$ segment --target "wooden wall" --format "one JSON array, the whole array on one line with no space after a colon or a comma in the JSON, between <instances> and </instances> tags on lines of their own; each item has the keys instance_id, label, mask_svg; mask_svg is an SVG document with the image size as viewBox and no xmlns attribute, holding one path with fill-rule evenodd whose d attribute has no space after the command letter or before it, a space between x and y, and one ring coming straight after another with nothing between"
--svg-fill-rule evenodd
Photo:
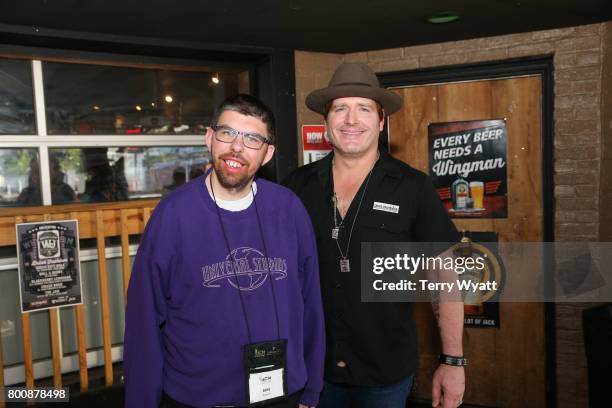
<instances>
[{"instance_id":1,"label":"wooden wall","mask_svg":"<svg viewBox=\"0 0 612 408\"><path fill-rule=\"evenodd\" d=\"M404 99L404 109L390 117L390 148L394 156L428 173L428 128L429 123L490 119L507 119L508 218L453 219L459 230L497 232L500 241L513 242L542 241L543 235L541 152L541 82L539 76L527 77L402 88L394 90ZM470 364L466 370L467 386L464 401L469 404L503 407L539 407L545 405L545 358L544 309L542 304L500 303L500 328L468 328L464 330L465 355L469 356ZM431 379L437 364L437 356L440 351L439 334L429 304L417 304L416 319L419 332L419 367L415 397L429 400L431 393ZM513 270L506 273L521 273Z\"/></svg>"},{"instance_id":2,"label":"wooden wall","mask_svg":"<svg viewBox=\"0 0 612 408\"><path fill-rule=\"evenodd\" d=\"M78 220L80 239L95 238L97 243L102 328L103 336L104 374L106 387L113 385L111 330L109 304L109 291L105 253L107 237L119 236L121 241L124 290L124 299L127 299L127 289L130 276L129 243L129 235L142 233L158 200L143 200L141 201L112 203L108 204L76 204L60 206L0 209L0 246L16 245L15 225L21 223L60 220ZM69 306L74 309L76 315L79 362L80 391L87 391L89 386L86 350L85 318L82 305ZM62 387L61 358L59 339L58 308L48 309L53 368L53 387ZM23 313L22 318L25 378L27 388L34 388L34 374L32 352L32 336L29 313ZM2 348L0 342L0 384L4 384L2 357ZM0 407L4 406L4 402L0 401Z\"/></svg>"}]
</instances>

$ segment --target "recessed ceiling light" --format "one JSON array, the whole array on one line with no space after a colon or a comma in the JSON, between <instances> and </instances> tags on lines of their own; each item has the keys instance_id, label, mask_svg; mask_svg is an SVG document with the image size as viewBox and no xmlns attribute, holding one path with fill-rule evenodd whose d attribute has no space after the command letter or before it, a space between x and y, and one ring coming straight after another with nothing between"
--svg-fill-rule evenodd
<instances>
[{"instance_id":1,"label":"recessed ceiling light","mask_svg":"<svg viewBox=\"0 0 612 408\"><path fill-rule=\"evenodd\" d=\"M166 95L164 99L165 99L165 101L169 103L173 102L173 97L170 95Z\"/></svg>"},{"instance_id":2,"label":"recessed ceiling light","mask_svg":"<svg viewBox=\"0 0 612 408\"><path fill-rule=\"evenodd\" d=\"M215 83L215 85L220 83L220 79L218 73L215 73L215 75L211 77L211 80L214 85Z\"/></svg>"},{"instance_id":3,"label":"recessed ceiling light","mask_svg":"<svg viewBox=\"0 0 612 408\"><path fill-rule=\"evenodd\" d=\"M446 12L440 12L433 15L427 18L427 22L434 24L441 24L453 22L458 20L459 19L459 15L457 13L448 11Z\"/></svg>"},{"instance_id":4,"label":"recessed ceiling light","mask_svg":"<svg viewBox=\"0 0 612 408\"><path fill-rule=\"evenodd\" d=\"M137 111L142 111L142 107L140 105L136 105L135 108Z\"/></svg>"},{"instance_id":5,"label":"recessed ceiling light","mask_svg":"<svg viewBox=\"0 0 612 408\"><path fill-rule=\"evenodd\" d=\"M93 110L98 111L100 110L100 107L96 105L94 107L93 105Z\"/></svg>"}]
</instances>

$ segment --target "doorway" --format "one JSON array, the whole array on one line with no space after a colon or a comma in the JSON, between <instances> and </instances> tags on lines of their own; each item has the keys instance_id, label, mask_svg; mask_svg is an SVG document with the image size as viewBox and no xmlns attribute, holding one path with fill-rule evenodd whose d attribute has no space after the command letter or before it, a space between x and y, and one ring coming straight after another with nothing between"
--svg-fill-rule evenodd
<instances>
[{"instance_id":1,"label":"doorway","mask_svg":"<svg viewBox=\"0 0 612 408\"><path fill-rule=\"evenodd\" d=\"M428 126L433 123L496 119L506 119L507 135L507 218L453 218L458 230L495 233L499 241L508 242L552 241L552 140L550 115L552 95L551 62L545 59L412 72L380 74L381 83L401 96L404 101L403 109L391 116L387 125L387 143L393 156L424 172L428 172L429 164ZM464 352L471 362L466 371L466 404L495 407L554 406L554 313L553 305L538 303L507 303L499 305L499 328L465 328L464 333ZM415 310L419 342L419 361L414 398L427 400L431 398L431 380L440 348L437 326L429 304L418 304Z\"/></svg>"}]
</instances>

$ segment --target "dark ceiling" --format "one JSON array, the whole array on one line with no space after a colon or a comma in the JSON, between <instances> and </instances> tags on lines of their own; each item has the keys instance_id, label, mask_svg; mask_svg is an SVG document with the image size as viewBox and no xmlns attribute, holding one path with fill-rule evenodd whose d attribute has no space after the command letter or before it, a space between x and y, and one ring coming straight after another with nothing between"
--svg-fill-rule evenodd
<instances>
[{"instance_id":1,"label":"dark ceiling","mask_svg":"<svg viewBox=\"0 0 612 408\"><path fill-rule=\"evenodd\" d=\"M389 48L578 25L612 20L612 0L356 0L350 1L328 0L228 0L224 1L190 0L0 0L0 24L18 25L27 30L48 29L129 36L204 43L258 46L341 53ZM424 20L433 13L453 11L461 17L454 23L433 25Z\"/></svg>"}]
</instances>

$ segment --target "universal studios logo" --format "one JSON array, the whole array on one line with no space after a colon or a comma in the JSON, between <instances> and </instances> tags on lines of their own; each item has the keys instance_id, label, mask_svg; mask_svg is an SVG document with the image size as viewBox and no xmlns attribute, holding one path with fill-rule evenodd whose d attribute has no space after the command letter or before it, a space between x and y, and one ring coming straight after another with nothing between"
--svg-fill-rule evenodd
<instances>
[{"instance_id":1,"label":"universal studios logo","mask_svg":"<svg viewBox=\"0 0 612 408\"><path fill-rule=\"evenodd\" d=\"M59 231L55 230L48 230L44 231L37 231L38 252L39 258L42 259L57 258L61 256L60 249L60 242Z\"/></svg>"},{"instance_id":2,"label":"universal studios logo","mask_svg":"<svg viewBox=\"0 0 612 408\"><path fill-rule=\"evenodd\" d=\"M254 290L262 286L267 279L268 271L271 277L275 280L284 279L287 275L287 266L286 259L282 258L267 258L258 250L248 247L242 247L234 249L227 257L225 261L220 262L202 267L203 283L203 287L215 288L221 286L220 281L226 279L235 288L244 291L249 291Z\"/></svg>"}]
</instances>

